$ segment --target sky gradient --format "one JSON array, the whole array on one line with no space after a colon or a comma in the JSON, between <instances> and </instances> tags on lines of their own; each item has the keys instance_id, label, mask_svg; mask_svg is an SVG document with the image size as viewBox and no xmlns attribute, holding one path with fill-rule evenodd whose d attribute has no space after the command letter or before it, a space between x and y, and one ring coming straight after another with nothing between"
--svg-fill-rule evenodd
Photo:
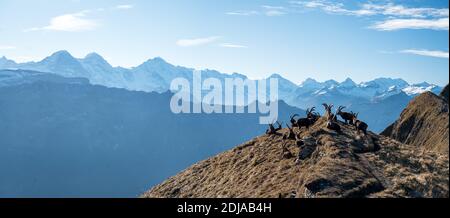
<instances>
[{"instance_id":1,"label":"sky gradient","mask_svg":"<svg viewBox=\"0 0 450 218\"><path fill-rule=\"evenodd\" d=\"M91 52L96 52L105 57L113 66L133 67L153 57L161 57L172 64L200 69L215 69L224 73L238 72L253 78L264 78L276 72L297 83L309 77L322 81L330 79L341 81L348 77L358 82L383 77L402 78L411 83L426 81L440 85L448 84L449 56L448 1L439 0L383 1L293 1L183 0L131 0L127 1L107 0L88 1L84 0L0 0L0 55L21 62L41 59L58 50L67 50L77 57L82 57Z\"/></svg>"}]
</instances>

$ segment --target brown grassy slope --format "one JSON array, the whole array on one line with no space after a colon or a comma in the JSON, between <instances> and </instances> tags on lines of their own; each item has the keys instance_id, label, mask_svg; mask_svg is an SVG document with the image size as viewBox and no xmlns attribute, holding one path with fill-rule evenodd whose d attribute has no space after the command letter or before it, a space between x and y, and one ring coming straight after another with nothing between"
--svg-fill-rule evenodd
<instances>
[{"instance_id":1,"label":"brown grassy slope","mask_svg":"<svg viewBox=\"0 0 450 218\"><path fill-rule=\"evenodd\" d=\"M442 98L430 92L426 92L413 99L401 114L399 119L385 130L381 134L392 138L404 143L421 147L428 149L446 153L449 151L449 117L448 102Z\"/></svg>"},{"instance_id":2,"label":"brown grassy slope","mask_svg":"<svg viewBox=\"0 0 450 218\"><path fill-rule=\"evenodd\" d=\"M314 126L300 132L301 137L309 137L307 141L313 142L307 148L313 152L309 157L295 165L295 157L290 157L283 152L282 145L286 144L289 152L296 156L300 150L293 140L286 140L276 135L264 135L256 138L231 150L195 164L177 175L172 177L143 194L142 197L448 197L449 167L448 155L425 150L415 146L406 145L389 138L370 133L367 137L358 134L349 126L343 126L343 134L337 135L334 131L324 130L325 121L322 117ZM285 133L288 129L283 129L280 133Z\"/></svg>"}]
</instances>

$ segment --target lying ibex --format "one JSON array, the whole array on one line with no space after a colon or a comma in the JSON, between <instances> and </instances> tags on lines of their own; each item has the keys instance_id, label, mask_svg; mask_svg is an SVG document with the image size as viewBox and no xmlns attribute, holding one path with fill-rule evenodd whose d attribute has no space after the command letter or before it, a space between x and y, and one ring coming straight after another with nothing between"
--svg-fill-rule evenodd
<instances>
[{"instance_id":1,"label":"lying ibex","mask_svg":"<svg viewBox=\"0 0 450 218\"><path fill-rule=\"evenodd\" d=\"M280 124L277 120L276 122L278 125L278 126L276 129L273 124L269 124L269 129L266 130L266 134L277 134L277 131L281 130L282 128L281 122Z\"/></svg>"},{"instance_id":2,"label":"lying ibex","mask_svg":"<svg viewBox=\"0 0 450 218\"><path fill-rule=\"evenodd\" d=\"M287 123L286 125L289 130L289 131L284 137L284 139L296 140L296 135L293 129L293 127L290 127Z\"/></svg>"},{"instance_id":3,"label":"lying ibex","mask_svg":"<svg viewBox=\"0 0 450 218\"><path fill-rule=\"evenodd\" d=\"M353 122L354 114L346 112L342 112L342 110L346 107L342 106L338 106L340 107L338 108L336 114L340 116L345 122L345 124L348 124L353 125Z\"/></svg>"},{"instance_id":4,"label":"lying ibex","mask_svg":"<svg viewBox=\"0 0 450 218\"><path fill-rule=\"evenodd\" d=\"M336 122L336 115L332 114L327 118L327 120L326 127L331 130L333 130L337 132L337 133L341 133L341 129L340 125Z\"/></svg>"},{"instance_id":5,"label":"lying ibex","mask_svg":"<svg viewBox=\"0 0 450 218\"><path fill-rule=\"evenodd\" d=\"M367 132L368 124L367 124L364 122L357 119L359 113L353 113L353 124L355 127L358 133L360 132L358 131L362 131L365 134L363 135L367 135Z\"/></svg>"}]
</instances>

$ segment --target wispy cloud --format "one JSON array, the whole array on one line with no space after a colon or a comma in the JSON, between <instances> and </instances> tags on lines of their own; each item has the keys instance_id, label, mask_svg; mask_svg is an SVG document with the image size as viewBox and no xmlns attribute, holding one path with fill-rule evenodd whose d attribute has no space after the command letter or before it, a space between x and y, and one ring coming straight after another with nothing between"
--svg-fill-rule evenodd
<instances>
[{"instance_id":1,"label":"wispy cloud","mask_svg":"<svg viewBox=\"0 0 450 218\"><path fill-rule=\"evenodd\" d=\"M5 45L0 45L0 50L12 50L17 48L15 46Z\"/></svg>"},{"instance_id":2,"label":"wispy cloud","mask_svg":"<svg viewBox=\"0 0 450 218\"><path fill-rule=\"evenodd\" d=\"M370 28L383 31L390 31L404 29L421 29L444 30L449 30L449 18L441 18L439 19L392 19L376 23L376 24L370 27Z\"/></svg>"},{"instance_id":3,"label":"wispy cloud","mask_svg":"<svg viewBox=\"0 0 450 218\"><path fill-rule=\"evenodd\" d=\"M286 14L286 10L285 7L279 6L262 5L261 7L262 7L266 16L280 16Z\"/></svg>"},{"instance_id":4,"label":"wispy cloud","mask_svg":"<svg viewBox=\"0 0 450 218\"><path fill-rule=\"evenodd\" d=\"M134 5L129 4L126 4L122 5L118 5L114 8L119 9L124 9L122 10L130 9L134 8Z\"/></svg>"},{"instance_id":5,"label":"wispy cloud","mask_svg":"<svg viewBox=\"0 0 450 218\"><path fill-rule=\"evenodd\" d=\"M404 53L417 55L433 57L440 58L444 58L448 59L449 57L449 53L448 51L444 51L428 50L406 49L408 50L404 50L400 51L400 53Z\"/></svg>"},{"instance_id":6,"label":"wispy cloud","mask_svg":"<svg viewBox=\"0 0 450 218\"><path fill-rule=\"evenodd\" d=\"M217 41L219 38L220 40L220 36L210 36L212 37L199 38L185 39L181 39L176 42L177 45L183 47L187 47L198 46L203 45L210 44Z\"/></svg>"},{"instance_id":7,"label":"wispy cloud","mask_svg":"<svg viewBox=\"0 0 450 218\"><path fill-rule=\"evenodd\" d=\"M374 14L380 14L389 16L404 17L422 18L431 17L449 17L449 8L429 8L425 7L419 8L412 8L406 7L402 5L398 5L390 3L384 5L374 4L372 3L362 4L362 10L366 10L371 12Z\"/></svg>"},{"instance_id":8,"label":"wispy cloud","mask_svg":"<svg viewBox=\"0 0 450 218\"><path fill-rule=\"evenodd\" d=\"M228 15L248 16L256 15L275 16L279 16L287 14L287 12L286 8L282 6L277 6L263 5L257 10L241 10L229 12L225 13Z\"/></svg>"},{"instance_id":9,"label":"wispy cloud","mask_svg":"<svg viewBox=\"0 0 450 218\"><path fill-rule=\"evenodd\" d=\"M231 48L248 48L247 46L243 45L236 44L230 43L223 43L219 44L220 47Z\"/></svg>"},{"instance_id":10,"label":"wispy cloud","mask_svg":"<svg viewBox=\"0 0 450 218\"><path fill-rule=\"evenodd\" d=\"M312 1L290 1L291 5L298 7L310 9L319 9L329 13L361 16L382 15L400 17L412 17L416 18L437 17L449 17L449 12L448 8L412 8L401 5L393 4L394 3L381 4L367 3L361 4L358 8L354 9L347 9L343 3L338 3L325 0L314 0Z\"/></svg>"},{"instance_id":11,"label":"wispy cloud","mask_svg":"<svg viewBox=\"0 0 450 218\"><path fill-rule=\"evenodd\" d=\"M36 27L25 30L25 32L33 31L46 30L62 31L71 32L77 32L93 30L100 25L94 20L87 18L87 14L92 12L89 10L85 10L80 12L70 14L66 14L58 16L51 18L49 25L42 27Z\"/></svg>"},{"instance_id":12,"label":"wispy cloud","mask_svg":"<svg viewBox=\"0 0 450 218\"><path fill-rule=\"evenodd\" d=\"M51 18L49 23L47 26L39 27L35 27L23 30L26 32L46 30L58 31L73 32L77 32L88 31L96 29L100 25L98 21L91 18L93 14L102 12L106 11L119 10L126 10L134 8L134 5L128 4L121 5L117 5L113 7L105 8L100 8L89 10L85 10L78 12L65 14Z\"/></svg>"},{"instance_id":13,"label":"wispy cloud","mask_svg":"<svg viewBox=\"0 0 450 218\"><path fill-rule=\"evenodd\" d=\"M344 4L332 2L325 0L315 0L313 1L291 1L290 4L297 8L308 9L318 9L330 14L334 14L356 16L371 16L378 15L386 18L385 20L376 22L373 26L369 26L373 29L384 31L403 29L421 29L444 30L448 30L449 14L449 8L428 8L430 7L413 8L391 3L383 4L366 3L362 4L356 9L347 9Z\"/></svg>"},{"instance_id":14,"label":"wispy cloud","mask_svg":"<svg viewBox=\"0 0 450 218\"><path fill-rule=\"evenodd\" d=\"M228 15L246 16L256 15L260 13L257 11L252 11L240 10L238 11L234 11L225 13Z\"/></svg>"}]
</instances>

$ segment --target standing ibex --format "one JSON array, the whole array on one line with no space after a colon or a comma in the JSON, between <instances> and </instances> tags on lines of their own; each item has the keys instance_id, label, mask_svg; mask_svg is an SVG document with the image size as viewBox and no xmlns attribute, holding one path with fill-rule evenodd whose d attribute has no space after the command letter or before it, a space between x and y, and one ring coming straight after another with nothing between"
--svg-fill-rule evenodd
<instances>
[{"instance_id":1,"label":"standing ibex","mask_svg":"<svg viewBox=\"0 0 450 218\"><path fill-rule=\"evenodd\" d=\"M333 119L335 122L337 118L334 115L331 110L334 105L332 104L329 105L325 103L321 104L323 105L325 109L325 114L328 121L330 118L334 118Z\"/></svg>"},{"instance_id":2,"label":"standing ibex","mask_svg":"<svg viewBox=\"0 0 450 218\"><path fill-rule=\"evenodd\" d=\"M281 130L282 128L281 122L280 124L277 120L276 122L278 125L278 126L276 129L273 124L274 123L270 124L269 125L269 129L266 130L266 134L277 134L277 131Z\"/></svg>"},{"instance_id":3,"label":"standing ibex","mask_svg":"<svg viewBox=\"0 0 450 218\"><path fill-rule=\"evenodd\" d=\"M297 123L297 126L300 130L300 128L305 127L308 129L309 127L310 126L314 124L315 122L316 121L312 118L308 118L309 117L305 118L299 118L296 123Z\"/></svg>"},{"instance_id":4,"label":"standing ibex","mask_svg":"<svg viewBox=\"0 0 450 218\"><path fill-rule=\"evenodd\" d=\"M358 133L360 132L358 131L363 131L364 135L367 135L367 132L368 124L367 124L364 122L357 119L357 118L359 114L360 113L353 113L353 124L355 127Z\"/></svg>"},{"instance_id":5,"label":"standing ibex","mask_svg":"<svg viewBox=\"0 0 450 218\"><path fill-rule=\"evenodd\" d=\"M345 124L348 124L353 125L353 121L354 115L351 113L346 112L342 112L342 110L346 107L342 106L338 106L340 107L338 108L336 114L340 116L345 122Z\"/></svg>"}]
</instances>

